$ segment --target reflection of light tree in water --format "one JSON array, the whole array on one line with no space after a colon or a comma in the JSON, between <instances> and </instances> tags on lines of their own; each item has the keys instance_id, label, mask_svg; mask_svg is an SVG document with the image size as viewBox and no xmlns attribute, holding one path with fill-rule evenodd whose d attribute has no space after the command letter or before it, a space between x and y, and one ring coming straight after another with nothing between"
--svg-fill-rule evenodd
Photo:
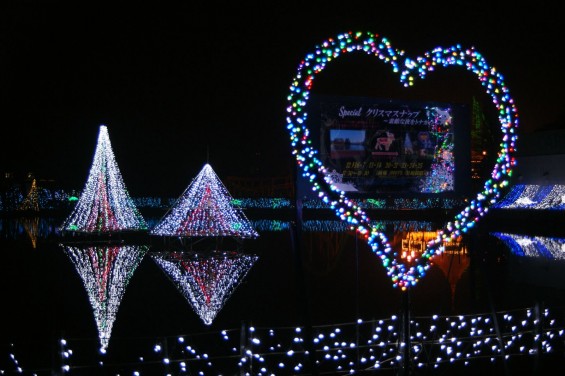
<instances>
[{"instance_id":1,"label":"reflection of light tree in water","mask_svg":"<svg viewBox=\"0 0 565 376\"><path fill-rule=\"evenodd\" d=\"M38 234L39 230L39 217L25 217L19 220L23 226L30 239L32 244L32 248L35 249L37 245Z\"/></svg>"},{"instance_id":2,"label":"reflection of light tree in water","mask_svg":"<svg viewBox=\"0 0 565 376\"><path fill-rule=\"evenodd\" d=\"M206 325L210 325L224 305L227 300L242 281L259 256L232 252L213 251L209 253L203 254L178 252L168 253L156 253L151 255L154 260L173 282L194 310Z\"/></svg>"},{"instance_id":3,"label":"reflection of light tree in water","mask_svg":"<svg viewBox=\"0 0 565 376\"><path fill-rule=\"evenodd\" d=\"M108 346L116 315L127 286L134 272L148 250L148 246L93 246L84 248L73 246L64 246L65 253L69 256L81 278L88 294L89 300L94 312L101 347L101 351L105 351Z\"/></svg>"}]
</instances>

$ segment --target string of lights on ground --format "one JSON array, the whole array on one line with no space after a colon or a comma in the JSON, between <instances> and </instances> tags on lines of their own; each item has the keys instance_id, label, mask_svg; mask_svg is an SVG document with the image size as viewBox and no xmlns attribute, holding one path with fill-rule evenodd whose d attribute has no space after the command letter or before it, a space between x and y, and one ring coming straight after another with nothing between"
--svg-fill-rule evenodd
<instances>
[{"instance_id":1,"label":"string of lights on ground","mask_svg":"<svg viewBox=\"0 0 565 376\"><path fill-rule=\"evenodd\" d=\"M60 338L60 370L69 375L74 371L119 369L119 374L148 375L159 370L161 374L222 375L243 374L247 375L308 374L309 363L313 360L320 374L347 374L383 370L397 370L404 367L435 370L472 366L481 363L495 367L518 358L557 355L564 351L564 318L556 319L549 310L537 307L485 314L446 316L412 317L409 326L409 342L403 339L403 319L397 316L376 320L359 320L353 322L313 327L310 346L305 327L257 327L247 324L240 328L192 334L137 339L145 350L126 362L113 364L102 357L97 365L80 364L80 354L78 350L83 339ZM9 350L10 366L1 372L36 373L18 361L18 352L26 350L14 342ZM110 348L128 340L116 338Z\"/></svg>"}]
</instances>

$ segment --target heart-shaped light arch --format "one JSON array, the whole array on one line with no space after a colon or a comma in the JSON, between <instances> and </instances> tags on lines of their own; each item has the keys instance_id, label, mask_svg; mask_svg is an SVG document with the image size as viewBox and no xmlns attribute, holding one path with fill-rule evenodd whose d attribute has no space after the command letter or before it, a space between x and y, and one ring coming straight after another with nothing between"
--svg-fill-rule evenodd
<instances>
[{"instance_id":1,"label":"heart-shaped light arch","mask_svg":"<svg viewBox=\"0 0 565 376\"><path fill-rule=\"evenodd\" d=\"M423 277L430 266L430 259L444 251L443 243L448 242L469 231L500 197L502 189L508 186L512 173L512 168L516 163L514 155L517 138L518 117L516 108L502 77L494 67L489 67L482 55L473 48L464 49L458 45L447 48L437 48L413 59L404 57L404 52L393 48L386 38L367 32L349 32L325 41L301 61L290 88L287 111L287 128L289 132L294 155L302 171L302 176L308 179L312 185L312 190L318 192L318 196L333 209L340 218L350 224L351 228L363 236L382 262L395 287L399 287L403 290L415 285ZM399 74L401 83L406 87L411 86L418 77L423 78L436 68L454 66L463 68L475 74L491 98L498 111L502 134L500 150L490 178L486 181L482 190L474 199L438 232L438 236L430 242L421 256L412 263L410 267L398 261L385 235L371 226L369 217L359 206L348 198L326 178L327 169L317 157L318 152L312 145L307 124L306 107L316 74L321 73L328 63L343 54L357 51L378 57L383 62L391 65L394 73Z\"/></svg>"}]
</instances>

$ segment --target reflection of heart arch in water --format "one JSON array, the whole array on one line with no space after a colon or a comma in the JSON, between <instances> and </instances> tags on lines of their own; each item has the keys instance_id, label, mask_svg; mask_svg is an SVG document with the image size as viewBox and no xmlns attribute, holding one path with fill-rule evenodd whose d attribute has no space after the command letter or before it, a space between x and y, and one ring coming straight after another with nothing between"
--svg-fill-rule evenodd
<instances>
[{"instance_id":1,"label":"reflection of heart arch in water","mask_svg":"<svg viewBox=\"0 0 565 376\"><path fill-rule=\"evenodd\" d=\"M326 276L333 272L339 264L347 245L350 246L351 232L335 231L329 232L309 232L307 237L302 241L309 244L308 251L305 251L304 264L310 273L317 276Z\"/></svg>"},{"instance_id":2,"label":"reflection of heart arch in water","mask_svg":"<svg viewBox=\"0 0 565 376\"><path fill-rule=\"evenodd\" d=\"M291 83L287 111L287 128L290 133L293 152L302 171L303 176L311 182L313 191L317 191L320 198L334 209L337 215L365 238L372 249L381 260L394 285L405 289L414 285L423 277L430 266L430 259L435 255L443 252L443 243L459 236L471 229L488 210L489 206L495 203L501 195L501 189L508 186L515 160L514 156L517 133L518 117L516 108L502 77L495 68L488 65L480 53L473 48L464 49L458 45L447 48L437 48L416 58L404 58L404 52L393 48L388 40L371 33L355 33L349 32L325 41L301 61L296 75ZM391 66L394 73L400 74L400 82L406 87L413 85L417 77L424 78L429 73L440 67L459 66L475 74L491 98L498 112L502 135L498 156L491 175L475 198L439 231L437 238L429 242L425 252L410 267L398 261L385 235L370 225L370 220L363 210L348 198L345 194L324 178L328 170L317 157L318 152L312 145L308 130L306 108L315 75L323 71L327 63L341 55L358 51L377 57Z\"/></svg>"}]
</instances>

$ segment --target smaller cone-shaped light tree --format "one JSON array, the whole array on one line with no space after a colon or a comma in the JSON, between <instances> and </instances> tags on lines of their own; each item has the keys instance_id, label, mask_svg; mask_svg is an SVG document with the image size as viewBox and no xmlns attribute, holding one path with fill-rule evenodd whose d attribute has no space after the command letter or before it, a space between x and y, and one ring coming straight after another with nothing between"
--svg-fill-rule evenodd
<instances>
[{"instance_id":1,"label":"smaller cone-shaped light tree","mask_svg":"<svg viewBox=\"0 0 565 376\"><path fill-rule=\"evenodd\" d=\"M90 172L84 189L73 211L60 228L64 231L87 232L110 232L146 230L147 226L145 221L136 207L125 186L112 149L106 125L101 125L96 149Z\"/></svg>"},{"instance_id":2,"label":"smaller cone-shaped light tree","mask_svg":"<svg viewBox=\"0 0 565 376\"><path fill-rule=\"evenodd\" d=\"M32 211L39 211L39 205L38 190L36 182L36 179L33 179L30 189L26 197L22 203L19 209L23 211L29 210Z\"/></svg>"},{"instance_id":3,"label":"smaller cone-shaped light tree","mask_svg":"<svg viewBox=\"0 0 565 376\"><path fill-rule=\"evenodd\" d=\"M101 350L105 351L108 346L112 330L121 301L131 278L148 250L148 246L133 246L96 246L86 247L64 246L64 250L71 260L82 280L88 295L89 300L92 307L98 331Z\"/></svg>"},{"instance_id":4,"label":"smaller cone-shaped light tree","mask_svg":"<svg viewBox=\"0 0 565 376\"><path fill-rule=\"evenodd\" d=\"M211 325L218 313L223 307L225 303L242 281L258 258L258 256L232 252L213 251L212 253L204 254L173 252L156 253L151 255L154 260L173 282L201 319L207 325Z\"/></svg>"},{"instance_id":5,"label":"smaller cone-shaped light tree","mask_svg":"<svg viewBox=\"0 0 565 376\"><path fill-rule=\"evenodd\" d=\"M206 164L182 195L162 219L151 231L152 235L183 237L222 237L255 238L258 234L244 214L241 209L234 207L232 203L233 199L210 165Z\"/></svg>"}]
</instances>

